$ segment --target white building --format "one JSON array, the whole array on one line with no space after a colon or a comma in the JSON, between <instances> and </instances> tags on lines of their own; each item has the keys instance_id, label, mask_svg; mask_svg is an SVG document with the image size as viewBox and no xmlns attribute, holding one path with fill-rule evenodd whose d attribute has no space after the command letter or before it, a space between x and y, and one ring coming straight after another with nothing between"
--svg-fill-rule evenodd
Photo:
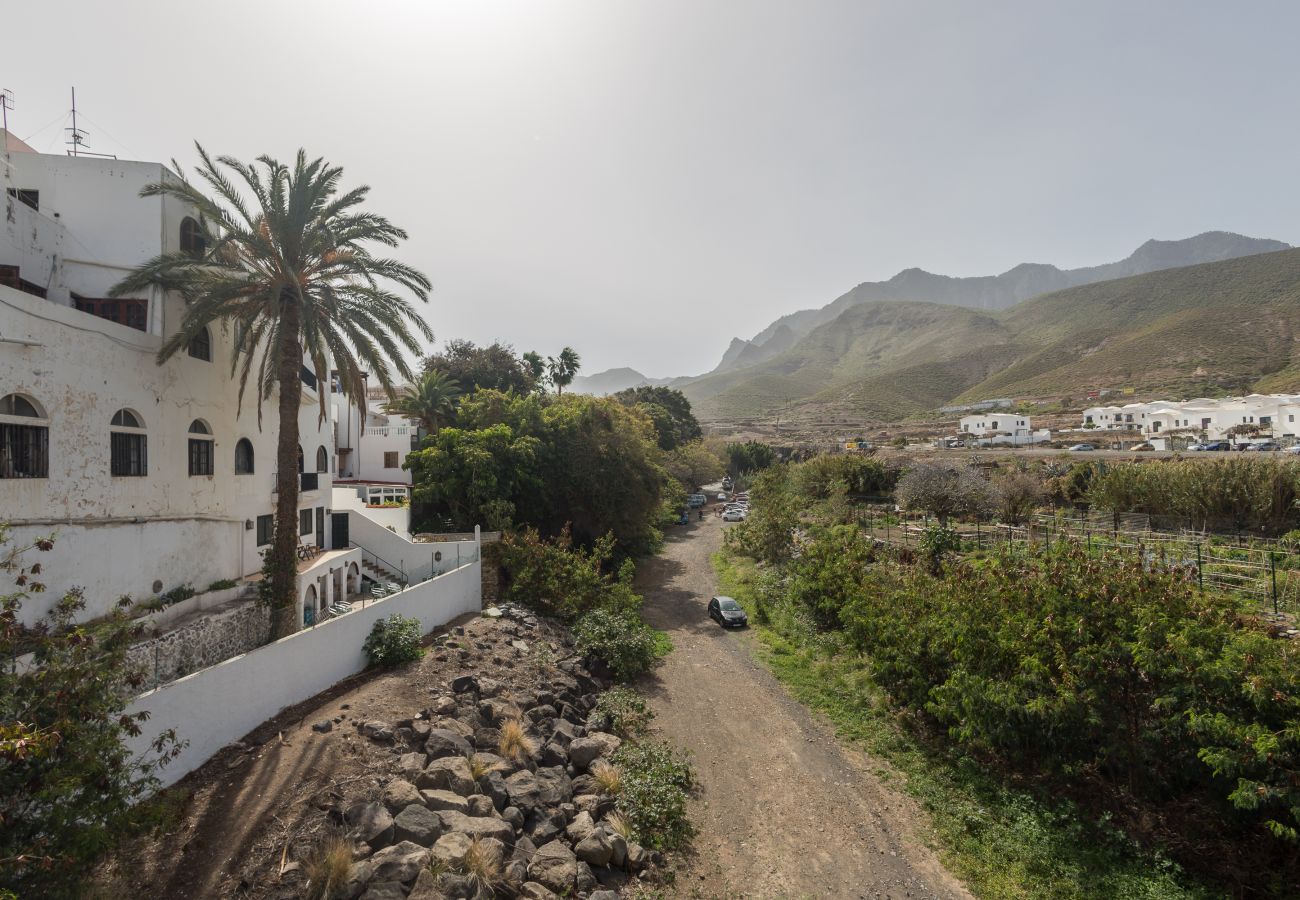
<instances>
[{"instance_id":1,"label":"white building","mask_svg":"<svg viewBox=\"0 0 1300 900\"><path fill-rule=\"evenodd\" d=\"M1211 441L1228 439L1235 429L1254 432L1258 437L1290 441L1300 436L1300 394L1253 394L1247 396L1221 399L1199 398L1182 401L1162 400L1087 408L1083 413L1083 428L1136 432L1147 438L1173 433Z\"/></svg>"},{"instance_id":2,"label":"white building","mask_svg":"<svg viewBox=\"0 0 1300 900\"><path fill-rule=\"evenodd\" d=\"M372 503L395 502L409 500L409 489L412 482L411 472L403 468L408 454L418 448L419 430L417 423L385 412L388 396L380 386L368 388L365 412L341 394L335 394L333 402L337 427L338 481L364 488L365 494Z\"/></svg>"},{"instance_id":3,"label":"white building","mask_svg":"<svg viewBox=\"0 0 1300 900\"><path fill-rule=\"evenodd\" d=\"M984 437L1000 434L1015 437L1029 436L1032 432L1029 416L1007 411L987 411L961 417L959 421L959 431L963 434L968 434L978 437Z\"/></svg>"},{"instance_id":4,"label":"white building","mask_svg":"<svg viewBox=\"0 0 1300 900\"><path fill-rule=\"evenodd\" d=\"M24 605L24 620L35 620L74 584L85 587L89 615L105 612L122 594L144 599L186 584L203 591L211 583L259 572L262 549L270 545L275 497L276 398L269 399L259 428L255 390L249 391L239 412L237 381L230 375L228 335L217 327L162 366L155 361L160 346L182 321L183 301L153 289L125 299L108 299L108 290L132 268L161 252L183 250L202 238L189 209L174 197L138 197L143 185L177 177L159 163L41 154L11 138L8 164L0 164L5 189L0 206L0 520L10 523L17 543L55 533L55 549L40 557L47 593L33 595ZM330 548L334 403L321 422L315 378L304 367L300 419L300 541ZM332 594L360 589L357 565L331 562L300 576L300 603L318 607Z\"/></svg>"}]
</instances>

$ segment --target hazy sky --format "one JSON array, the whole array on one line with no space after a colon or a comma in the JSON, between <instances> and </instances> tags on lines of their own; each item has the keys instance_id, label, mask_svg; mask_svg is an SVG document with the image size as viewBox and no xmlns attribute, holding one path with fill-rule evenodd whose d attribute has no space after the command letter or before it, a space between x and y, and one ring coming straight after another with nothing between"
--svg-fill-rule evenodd
<instances>
[{"instance_id":1,"label":"hazy sky","mask_svg":"<svg viewBox=\"0 0 1300 900\"><path fill-rule=\"evenodd\" d=\"M411 232L399 255L428 272L436 285L427 315L439 338L500 339L550 355L567 343L582 353L585 374L624 364L656 377L711 369L732 335L751 336L779 314L828 302L855 284L914 266L951 275L994 274L1026 260L1076 266L1120 259L1148 237L1173 239L1217 228L1300 243L1300 70L1294 57L1300 4L1235 2L869 2L865 0L535 0L531 2L170 2L14 2L0 16L0 86L14 90L13 131L43 151L61 152L69 88L74 85L91 148L132 158L192 164L195 138L218 154L291 156L300 145L345 167L348 179L373 185L372 206Z\"/></svg>"}]
</instances>

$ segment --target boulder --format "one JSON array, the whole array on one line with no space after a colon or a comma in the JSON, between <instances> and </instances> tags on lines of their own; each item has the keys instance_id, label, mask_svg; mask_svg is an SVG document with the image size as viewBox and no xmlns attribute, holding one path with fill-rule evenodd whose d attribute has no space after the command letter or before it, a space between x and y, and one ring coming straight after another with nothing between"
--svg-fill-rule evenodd
<instances>
[{"instance_id":1,"label":"boulder","mask_svg":"<svg viewBox=\"0 0 1300 900\"><path fill-rule=\"evenodd\" d=\"M400 756L397 765L398 773L405 779L409 781L415 779L424 768L428 760L426 755L422 752L410 752Z\"/></svg>"},{"instance_id":2,"label":"boulder","mask_svg":"<svg viewBox=\"0 0 1300 900\"><path fill-rule=\"evenodd\" d=\"M349 807L344 818L352 828L357 838L367 844L373 849L382 848L393 842L394 819L382 803L376 801L355 803Z\"/></svg>"},{"instance_id":3,"label":"boulder","mask_svg":"<svg viewBox=\"0 0 1300 900\"><path fill-rule=\"evenodd\" d=\"M394 739L394 729L387 723L375 720L364 723L360 727L361 734L377 742L386 743L391 743Z\"/></svg>"},{"instance_id":4,"label":"boulder","mask_svg":"<svg viewBox=\"0 0 1300 900\"><path fill-rule=\"evenodd\" d=\"M449 810L461 813L468 813L468 800L464 797L451 791L443 790L425 790L418 792L421 799L428 809L435 811Z\"/></svg>"},{"instance_id":5,"label":"boulder","mask_svg":"<svg viewBox=\"0 0 1300 900\"><path fill-rule=\"evenodd\" d=\"M545 766L566 766L569 762L569 757L567 752L564 747L557 743L553 742L548 742L542 749L540 756L541 763Z\"/></svg>"},{"instance_id":6,"label":"boulder","mask_svg":"<svg viewBox=\"0 0 1300 900\"><path fill-rule=\"evenodd\" d=\"M575 796L588 795L597 795L601 793L601 789L599 785L593 777L587 774L581 774L572 779L571 784L572 791Z\"/></svg>"},{"instance_id":7,"label":"boulder","mask_svg":"<svg viewBox=\"0 0 1300 900\"><path fill-rule=\"evenodd\" d=\"M576 857L592 866L601 867L608 865L613 854L612 846L603 830L593 829L573 847Z\"/></svg>"},{"instance_id":8,"label":"boulder","mask_svg":"<svg viewBox=\"0 0 1300 900\"><path fill-rule=\"evenodd\" d=\"M473 738L473 745L481 751L494 751L499 747L500 741L500 729L493 727L480 727L474 731Z\"/></svg>"},{"instance_id":9,"label":"boulder","mask_svg":"<svg viewBox=\"0 0 1300 900\"><path fill-rule=\"evenodd\" d=\"M548 806L556 806L571 801L573 795L572 782L565 769L558 767L539 768L535 774L540 790L540 795L542 803Z\"/></svg>"},{"instance_id":10,"label":"boulder","mask_svg":"<svg viewBox=\"0 0 1300 900\"><path fill-rule=\"evenodd\" d=\"M454 715L457 709L457 702L455 698L443 695L434 698L429 711L432 715L441 716L447 716Z\"/></svg>"},{"instance_id":11,"label":"boulder","mask_svg":"<svg viewBox=\"0 0 1300 900\"><path fill-rule=\"evenodd\" d=\"M649 851L645 850L642 846L634 842L628 841L626 855L628 868L632 871L637 872L645 868L649 863Z\"/></svg>"},{"instance_id":12,"label":"boulder","mask_svg":"<svg viewBox=\"0 0 1300 900\"><path fill-rule=\"evenodd\" d=\"M496 808L491 798L480 794L467 797L468 803L467 815L474 817L494 817L496 814Z\"/></svg>"},{"instance_id":13,"label":"boulder","mask_svg":"<svg viewBox=\"0 0 1300 900\"><path fill-rule=\"evenodd\" d=\"M505 689L505 685L498 680L483 676L479 676L477 680L478 682L478 691L481 697L496 697L503 693Z\"/></svg>"},{"instance_id":14,"label":"boulder","mask_svg":"<svg viewBox=\"0 0 1300 900\"><path fill-rule=\"evenodd\" d=\"M528 876L552 891L567 893L586 893L595 887L596 881L588 865L577 859L574 853L561 841L553 841L537 849L528 866Z\"/></svg>"},{"instance_id":15,"label":"boulder","mask_svg":"<svg viewBox=\"0 0 1300 900\"><path fill-rule=\"evenodd\" d=\"M432 847L432 858L444 862L448 867L455 868L462 864L471 846L472 840L469 835L455 831L444 834Z\"/></svg>"},{"instance_id":16,"label":"boulder","mask_svg":"<svg viewBox=\"0 0 1300 900\"><path fill-rule=\"evenodd\" d=\"M597 759L612 755L621 746L621 741L617 736L603 732L596 732L587 736L574 739L569 745L568 750L570 760L579 771L585 771Z\"/></svg>"},{"instance_id":17,"label":"boulder","mask_svg":"<svg viewBox=\"0 0 1300 900\"><path fill-rule=\"evenodd\" d=\"M463 833L471 837L493 838L507 845L513 842L514 834L512 827L502 819L483 817L474 817L450 811L442 811L439 815L446 831Z\"/></svg>"},{"instance_id":18,"label":"boulder","mask_svg":"<svg viewBox=\"0 0 1300 900\"><path fill-rule=\"evenodd\" d=\"M360 900L405 900L406 894L401 883L396 881L385 881L383 882L371 882L364 894L362 894Z\"/></svg>"},{"instance_id":19,"label":"boulder","mask_svg":"<svg viewBox=\"0 0 1300 900\"><path fill-rule=\"evenodd\" d=\"M564 822L562 816L554 815L548 815L544 813L540 815L535 815L526 821L525 828L527 837L536 844L542 845L555 840L563 834Z\"/></svg>"},{"instance_id":20,"label":"boulder","mask_svg":"<svg viewBox=\"0 0 1300 900\"><path fill-rule=\"evenodd\" d=\"M431 811L421 801L405 807L394 819L394 838L398 841L408 841L423 847L431 847L444 831L443 823L438 813Z\"/></svg>"},{"instance_id":21,"label":"boulder","mask_svg":"<svg viewBox=\"0 0 1300 900\"><path fill-rule=\"evenodd\" d=\"M555 893L543 885L537 882L526 882L520 887L518 897L524 900L559 900L559 896Z\"/></svg>"},{"instance_id":22,"label":"boulder","mask_svg":"<svg viewBox=\"0 0 1300 900\"><path fill-rule=\"evenodd\" d=\"M504 808L510 804L510 797L505 778L500 771L493 771L479 779L478 786L484 795L490 798L495 808L499 810Z\"/></svg>"},{"instance_id":23,"label":"boulder","mask_svg":"<svg viewBox=\"0 0 1300 900\"><path fill-rule=\"evenodd\" d=\"M454 693L459 694L469 692L478 693L479 689L479 683L476 677L471 675L461 675L454 679L451 684L451 688Z\"/></svg>"},{"instance_id":24,"label":"boulder","mask_svg":"<svg viewBox=\"0 0 1300 900\"><path fill-rule=\"evenodd\" d=\"M385 807L394 814L414 803L422 803L422 798L420 792L413 784L401 777L390 782L383 792L382 801Z\"/></svg>"},{"instance_id":25,"label":"boulder","mask_svg":"<svg viewBox=\"0 0 1300 900\"><path fill-rule=\"evenodd\" d=\"M565 830L566 835L571 843L576 844L592 832L595 826L592 816L586 812L580 812L568 825Z\"/></svg>"},{"instance_id":26,"label":"boulder","mask_svg":"<svg viewBox=\"0 0 1300 900\"><path fill-rule=\"evenodd\" d=\"M519 808L512 806L507 806L500 813L501 818L517 830L522 828L524 824L525 818L522 812Z\"/></svg>"},{"instance_id":27,"label":"boulder","mask_svg":"<svg viewBox=\"0 0 1300 900\"><path fill-rule=\"evenodd\" d=\"M521 718L521 712L515 704L504 698L488 698L481 701L478 706L478 713L482 721L490 725L500 725L504 720Z\"/></svg>"},{"instance_id":28,"label":"boulder","mask_svg":"<svg viewBox=\"0 0 1300 900\"><path fill-rule=\"evenodd\" d=\"M368 859L354 861L347 879L338 887L338 897L342 900L355 900L363 893L374 874L374 866Z\"/></svg>"},{"instance_id":29,"label":"boulder","mask_svg":"<svg viewBox=\"0 0 1300 900\"><path fill-rule=\"evenodd\" d=\"M419 875L406 900L446 900L445 895L439 887L437 876L430 869L426 868Z\"/></svg>"},{"instance_id":30,"label":"boulder","mask_svg":"<svg viewBox=\"0 0 1300 900\"><path fill-rule=\"evenodd\" d=\"M534 723L556 718L558 715L556 708L548 704L544 704L529 709L526 714L529 719Z\"/></svg>"},{"instance_id":31,"label":"boulder","mask_svg":"<svg viewBox=\"0 0 1300 900\"><path fill-rule=\"evenodd\" d=\"M430 731L431 735L434 730L443 730L452 732L464 738L468 741L474 735L475 727L456 717L442 717L432 723Z\"/></svg>"},{"instance_id":32,"label":"boulder","mask_svg":"<svg viewBox=\"0 0 1300 900\"><path fill-rule=\"evenodd\" d=\"M444 757L431 761L415 780L416 787L422 790L448 790L463 796L475 793L476 786L467 760L462 757Z\"/></svg>"},{"instance_id":33,"label":"boulder","mask_svg":"<svg viewBox=\"0 0 1300 900\"><path fill-rule=\"evenodd\" d=\"M542 786L535 774L527 770L521 770L514 773L504 780L504 785L508 794L510 804L527 813L542 807Z\"/></svg>"},{"instance_id":34,"label":"boulder","mask_svg":"<svg viewBox=\"0 0 1300 900\"><path fill-rule=\"evenodd\" d=\"M597 817L600 810L600 802L602 798L598 795L590 794L581 794L574 797L574 804L579 813L587 813L594 819Z\"/></svg>"},{"instance_id":35,"label":"boulder","mask_svg":"<svg viewBox=\"0 0 1300 900\"><path fill-rule=\"evenodd\" d=\"M473 751L470 744L462 735L449 729L436 728L431 730L424 746L424 750L430 759L452 756L466 757Z\"/></svg>"},{"instance_id":36,"label":"boulder","mask_svg":"<svg viewBox=\"0 0 1300 900\"><path fill-rule=\"evenodd\" d=\"M377 852L369 860L374 868L374 881L396 881L404 884L415 880L419 873L427 864L430 857L430 850L410 842L400 842Z\"/></svg>"}]
</instances>

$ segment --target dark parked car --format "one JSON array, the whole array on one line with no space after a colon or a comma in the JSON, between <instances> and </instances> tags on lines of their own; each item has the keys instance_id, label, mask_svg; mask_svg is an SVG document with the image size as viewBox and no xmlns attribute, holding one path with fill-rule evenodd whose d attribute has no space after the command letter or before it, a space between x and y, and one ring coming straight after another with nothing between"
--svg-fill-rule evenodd
<instances>
[{"instance_id":1,"label":"dark parked car","mask_svg":"<svg viewBox=\"0 0 1300 900\"><path fill-rule=\"evenodd\" d=\"M711 599L708 606L709 616L716 621L723 627L745 627L747 623L747 615L737 602L733 598L725 596L718 596Z\"/></svg>"},{"instance_id":2,"label":"dark parked car","mask_svg":"<svg viewBox=\"0 0 1300 900\"><path fill-rule=\"evenodd\" d=\"M1280 445L1273 441L1263 441L1249 445L1249 449L1256 451L1276 451L1281 449Z\"/></svg>"},{"instance_id":3,"label":"dark parked car","mask_svg":"<svg viewBox=\"0 0 1300 900\"><path fill-rule=\"evenodd\" d=\"M1210 442L1202 445L1202 449L1206 451L1227 451L1232 449L1230 444L1228 442L1220 441Z\"/></svg>"}]
</instances>

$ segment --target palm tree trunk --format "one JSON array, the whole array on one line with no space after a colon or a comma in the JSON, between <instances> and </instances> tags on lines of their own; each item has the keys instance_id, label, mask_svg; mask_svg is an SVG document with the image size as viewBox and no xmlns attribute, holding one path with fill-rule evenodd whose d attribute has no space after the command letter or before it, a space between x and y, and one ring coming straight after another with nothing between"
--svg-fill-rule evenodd
<instances>
[{"instance_id":1,"label":"palm tree trunk","mask_svg":"<svg viewBox=\"0 0 1300 900\"><path fill-rule=\"evenodd\" d=\"M270 558L270 576L272 584L271 635L273 640L296 631L297 547L299 537L298 506L300 481L298 469L299 419L301 398L300 375L302 352L299 340L300 312L296 298L281 296L283 315L280 325L280 343L278 348L279 414L279 432L277 450L277 498L274 540Z\"/></svg>"}]
</instances>

